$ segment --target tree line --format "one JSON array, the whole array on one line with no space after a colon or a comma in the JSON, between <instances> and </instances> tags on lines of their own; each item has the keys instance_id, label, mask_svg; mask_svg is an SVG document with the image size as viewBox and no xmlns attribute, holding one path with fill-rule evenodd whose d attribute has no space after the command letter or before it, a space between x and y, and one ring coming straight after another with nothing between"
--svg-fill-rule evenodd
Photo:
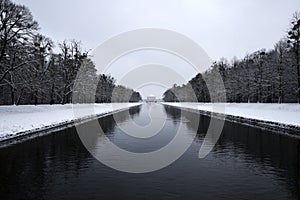
<instances>
[{"instance_id":1,"label":"tree line","mask_svg":"<svg viewBox=\"0 0 300 200\"><path fill-rule=\"evenodd\" d=\"M62 104L71 103L73 94L79 91L74 91L74 87L87 93L90 91L96 91L95 96L87 95L83 95L78 97L81 103L93 101L97 103L120 102L135 102L141 100L141 95L137 92L129 88L115 84L116 80L109 75L102 74L98 75L95 65L88 57L88 52L83 50L80 42L75 40L65 41L58 44L59 50L58 54L53 52L55 45L51 39L39 32L39 25L34 19L30 11L26 6L16 4L8 0L0 0L0 104L10 105L15 104ZM85 76L84 83L76 82L77 73L83 65ZM118 91L114 96L113 91Z\"/></svg>"},{"instance_id":2,"label":"tree line","mask_svg":"<svg viewBox=\"0 0 300 200\"><path fill-rule=\"evenodd\" d=\"M205 80L210 80L210 84L215 80L216 72L221 75L225 88L226 100L229 102L250 102L273 103L280 103L284 102L291 103L300 102L300 12L294 13L290 23L290 27L285 37L275 44L274 49L268 50L262 49L245 56L243 59L234 59L230 62L223 58L218 61L213 63L209 70L203 73L199 73L186 84L180 86L176 85L164 92L163 100L168 102L177 101L186 101L211 102L211 97ZM218 87L215 87L213 93L216 94L222 94ZM196 98L191 99L191 93L195 94Z\"/></svg>"}]
</instances>

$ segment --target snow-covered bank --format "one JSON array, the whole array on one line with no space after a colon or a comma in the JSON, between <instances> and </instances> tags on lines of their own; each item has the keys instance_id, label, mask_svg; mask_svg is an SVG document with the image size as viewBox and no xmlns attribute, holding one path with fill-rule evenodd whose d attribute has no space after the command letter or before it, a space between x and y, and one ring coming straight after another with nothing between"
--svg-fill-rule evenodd
<instances>
[{"instance_id":1,"label":"snow-covered bank","mask_svg":"<svg viewBox=\"0 0 300 200\"><path fill-rule=\"evenodd\" d=\"M300 127L300 104L275 104L253 103L224 103L225 110L219 114L222 114L250 119L276 123L281 124L295 126ZM171 103L163 102L163 104L168 105L184 108L193 109L208 112L213 112L213 103Z\"/></svg>"},{"instance_id":2,"label":"snow-covered bank","mask_svg":"<svg viewBox=\"0 0 300 200\"><path fill-rule=\"evenodd\" d=\"M63 124L67 124L76 120L84 119L90 117L102 115L124 109L142 104L140 103L115 103L111 104L93 104L94 112L82 112L74 116L73 106L72 104L60 105L38 105L36 106L32 105L10 106L0 106L0 141L13 138L25 132L27 134L34 132L38 130L43 130L43 128L49 128L57 126L62 126ZM88 107L85 103L80 105L76 105L76 107L84 110Z\"/></svg>"}]
</instances>

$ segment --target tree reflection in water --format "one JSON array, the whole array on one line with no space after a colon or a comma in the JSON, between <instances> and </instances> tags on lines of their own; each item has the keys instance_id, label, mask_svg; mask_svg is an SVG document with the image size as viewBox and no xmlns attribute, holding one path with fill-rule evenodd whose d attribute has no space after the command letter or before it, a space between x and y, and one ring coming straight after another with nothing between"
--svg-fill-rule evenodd
<instances>
[{"instance_id":1,"label":"tree reflection in water","mask_svg":"<svg viewBox=\"0 0 300 200\"><path fill-rule=\"evenodd\" d=\"M256 170L269 171L274 171L275 172L286 181L287 185L294 186L289 188L294 188L293 192L300 196L300 150L299 139L284 134L267 131L261 129L240 124L226 121L221 135L211 154L218 159L226 159L227 156L233 156L237 158L250 160L257 162L261 168ZM202 143L209 126L210 121L210 117L202 115L201 114L199 122L195 121L197 112L190 112L169 106L165 106L165 110L176 122L180 117L180 112L183 118L188 119L187 127L192 130L198 132L195 141L200 144ZM288 177L288 179L283 178Z\"/></svg>"}]
</instances>

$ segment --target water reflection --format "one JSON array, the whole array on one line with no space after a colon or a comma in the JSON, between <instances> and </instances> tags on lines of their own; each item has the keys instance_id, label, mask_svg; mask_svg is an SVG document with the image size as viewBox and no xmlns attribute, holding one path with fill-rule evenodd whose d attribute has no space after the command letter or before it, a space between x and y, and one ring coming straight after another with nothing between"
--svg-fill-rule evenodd
<instances>
[{"instance_id":1,"label":"water reflection","mask_svg":"<svg viewBox=\"0 0 300 200\"><path fill-rule=\"evenodd\" d=\"M124 111L112 116L100 118L99 122L106 136L119 147L135 152L147 152L156 150L167 144L174 138L180 122L187 135L192 137L193 133L197 133L196 139L184 155L171 165L155 172L146 174L131 174L119 172L100 163L92 157L82 144L76 132L75 128L71 128L0 149L0 191L1 199L299 199L300 195L299 176L299 140L297 139L242 125L226 122L221 137L212 152L204 159L198 159L198 153L209 125L210 117L200 115L200 121L196 121L198 114L166 106L161 108L167 115L167 120L162 130L156 135L148 139L142 139L131 137L125 133L116 125L116 121L124 126L132 119L137 123L143 125L149 123L148 109L152 106L145 104L140 107L135 107L128 112ZM103 136L94 134L90 142L96 150ZM81 125L88 127L88 122Z\"/></svg>"},{"instance_id":2,"label":"water reflection","mask_svg":"<svg viewBox=\"0 0 300 200\"><path fill-rule=\"evenodd\" d=\"M300 156L299 154L300 150L299 139L283 134L266 131L261 129L226 121L221 136L213 150L212 155L216 158L221 160L230 157L235 157L250 163L254 161L258 164L259 169L254 169L266 174L271 173L276 173L278 179L286 181L287 186L296 196L300 197ZM199 122L195 120L195 116L200 114L181 110L181 116L189 120L187 127L197 132L197 138L195 141L201 144L209 126L210 121L210 117L202 115L200 115L200 120ZM165 106L165 109L168 115L173 115L173 119L177 120L180 116L180 109L173 107Z\"/></svg>"},{"instance_id":3,"label":"water reflection","mask_svg":"<svg viewBox=\"0 0 300 200\"><path fill-rule=\"evenodd\" d=\"M63 192L64 184L75 179L80 177L80 171L90 167L94 160L90 154L82 144L77 134L75 127L73 127L58 132L29 140L22 143L16 144L6 147L0 149L0 158L1 162L0 167L0 193L1 199L38 199L49 198L45 192L45 188L49 187L49 185L53 185L57 188L51 188L57 193ZM115 128L115 121L112 115L98 119L99 122L105 134L111 134ZM129 109L130 116L127 111L119 112L117 116L117 121L122 122L139 115L140 109L140 105ZM94 138L90 138L96 147L97 135L93 133ZM90 122L85 123L79 126L89 127ZM55 194L50 199L56 198Z\"/></svg>"},{"instance_id":4,"label":"water reflection","mask_svg":"<svg viewBox=\"0 0 300 200\"><path fill-rule=\"evenodd\" d=\"M141 106L136 106L131 108L130 107L129 112L130 116L133 118L137 116L139 116L141 110Z\"/></svg>"},{"instance_id":5,"label":"water reflection","mask_svg":"<svg viewBox=\"0 0 300 200\"><path fill-rule=\"evenodd\" d=\"M181 118L181 110L173 107L172 106L164 105L165 112L166 112L169 117L175 121L175 122Z\"/></svg>"}]
</instances>

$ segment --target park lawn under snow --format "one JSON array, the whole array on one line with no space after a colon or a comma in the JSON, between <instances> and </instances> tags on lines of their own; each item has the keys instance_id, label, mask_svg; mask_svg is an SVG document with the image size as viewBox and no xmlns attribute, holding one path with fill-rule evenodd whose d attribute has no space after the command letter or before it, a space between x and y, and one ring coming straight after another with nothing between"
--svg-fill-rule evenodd
<instances>
[{"instance_id":1,"label":"park lawn under snow","mask_svg":"<svg viewBox=\"0 0 300 200\"><path fill-rule=\"evenodd\" d=\"M33 131L38 130L47 127L53 127L67 123L72 121L103 114L109 113L141 104L142 103L115 103L111 104L92 104L94 109L91 113L87 108L91 108L91 104L78 104L74 105L82 111L84 111L74 115L73 106L72 104L58 105L30 105L8 106L0 106L0 141L8 138L12 138L19 133L27 131Z\"/></svg>"},{"instance_id":2,"label":"park lawn under snow","mask_svg":"<svg viewBox=\"0 0 300 200\"><path fill-rule=\"evenodd\" d=\"M186 108L194 109L204 111L219 113L229 115L242 117L250 119L262 120L268 122L274 122L283 124L288 125L300 126L300 104L278 104L256 103L198 103L170 103L164 102L163 104L179 107ZM213 105L224 106L225 109L221 110L213 111Z\"/></svg>"}]
</instances>

